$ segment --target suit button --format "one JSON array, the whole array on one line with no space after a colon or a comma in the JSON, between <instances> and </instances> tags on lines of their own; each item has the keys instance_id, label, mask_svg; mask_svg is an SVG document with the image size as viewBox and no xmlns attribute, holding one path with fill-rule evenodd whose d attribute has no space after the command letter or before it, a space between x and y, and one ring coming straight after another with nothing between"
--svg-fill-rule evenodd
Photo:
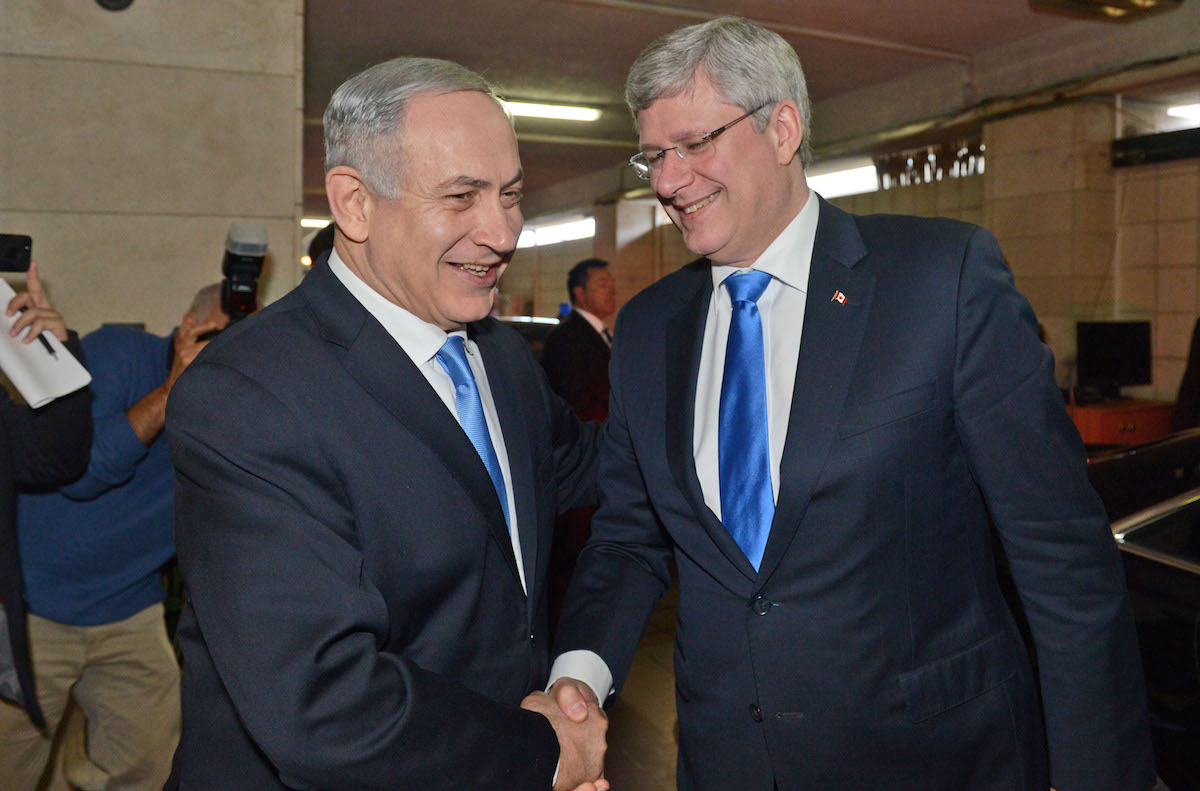
<instances>
[{"instance_id":1,"label":"suit button","mask_svg":"<svg viewBox=\"0 0 1200 791\"><path fill-rule=\"evenodd\" d=\"M757 705L752 703L748 707L750 715L754 722L761 723L763 719L761 709Z\"/></svg>"},{"instance_id":2,"label":"suit button","mask_svg":"<svg viewBox=\"0 0 1200 791\"><path fill-rule=\"evenodd\" d=\"M536 639L535 638L535 634L531 632L529 635L529 639L532 640Z\"/></svg>"},{"instance_id":3,"label":"suit button","mask_svg":"<svg viewBox=\"0 0 1200 791\"><path fill-rule=\"evenodd\" d=\"M771 605L771 601L765 597L759 596L753 601L753 609L756 614L760 616L765 616L770 611Z\"/></svg>"}]
</instances>

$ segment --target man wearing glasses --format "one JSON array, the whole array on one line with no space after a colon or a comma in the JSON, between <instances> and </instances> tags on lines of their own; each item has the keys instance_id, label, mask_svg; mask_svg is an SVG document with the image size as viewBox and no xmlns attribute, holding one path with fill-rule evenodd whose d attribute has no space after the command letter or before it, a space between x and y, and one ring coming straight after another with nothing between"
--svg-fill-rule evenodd
<instances>
[{"instance_id":1,"label":"man wearing glasses","mask_svg":"<svg viewBox=\"0 0 1200 791\"><path fill-rule=\"evenodd\" d=\"M642 630L676 563L680 585L675 661L680 747L678 775L680 789L822 789L1088 791L1150 789L1154 780L1139 659L1119 560L1101 504L1086 479L1082 447L1053 382L1051 353L1037 340L1034 312L1016 290L993 236L983 229L950 220L847 215L808 190L805 179L810 121L804 77L796 54L780 36L741 20L725 18L679 30L653 43L633 64L625 96L639 124L641 150L630 163L648 181L692 251L703 257L640 293L620 314L612 360L612 396L600 471L605 498L569 592L555 649L555 693L566 704L583 679L607 704L622 684ZM1037 679L995 579L988 519L994 521L1031 623L1038 656Z\"/></svg>"}]
</instances>

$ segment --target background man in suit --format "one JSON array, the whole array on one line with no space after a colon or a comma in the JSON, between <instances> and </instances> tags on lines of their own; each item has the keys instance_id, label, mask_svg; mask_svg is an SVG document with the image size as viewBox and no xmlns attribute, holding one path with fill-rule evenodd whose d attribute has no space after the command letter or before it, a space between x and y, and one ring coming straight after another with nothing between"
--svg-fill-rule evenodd
<instances>
[{"instance_id":1,"label":"background man in suit","mask_svg":"<svg viewBox=\"0 0 1200 791\"><path fill-rule=\"evenodd\" d=\"M222 333L178 381L168 408L168 436L177 473L177 542L189 603L178 627L184 654L183 731L169 787L192 789L537 789L607 786L599 780L605 718L596 708L580 723L568 721L541 689L548 665L543 582L555 514L594 498L595 427L582 427L548 385L520 336L487 317L494 287L514 251L520 229L522 172L511 122L483 79L453 62L401 57L359 73L336 90L325 116L327 191L337 228L334 249L290 295Z\"/></svg>"},{"instance_id":2,"label":"background man in suit","mask_svg":"<svg viewBox=\"0 0 1200 791\"><path fill-rule=\"evenodd\" d=\"M569 403L581 420L603 420L607 418L609 390L608 368L612 336L605 322L615 311L615 283L606 260L590 257L577 263L568 274L567 288L573 310L545 340L541 361L551 387Z\"/></svg>"},{"instance_id":3,"label":"background man in suit","mask_svg":"<svg viewBox=\"0 0 1200 791\"><path fill-rule=\"evenodd\" d=\"M980 228L948 220L847 215L809 192L804 175L810 108L798 57L782 38L746 21L726 18L676 31L654 43L634 62L626 97L638 120L642 152L632 160L700 259L652 286L625 306L618 323L611 371L613 390L600 469L604 501L572 582L556 643L556 694L584 677L604 700L621 682L674 556L680 583L675 661L682 789L889 789L1006 789L1031 791L1143 791L1154 784L1140 665L1120 564L1101 504L1086 480L1082 447L1053 382L1051 354L1037 339L1035 315L1013 285L993 236ZM998 589L990 547L989 516L994 520L1033 630L1044 710L1024 647Z\"/></svg>"},{"instance_id":4,"label":"background man in suit","mask_svg":"<svg viewBox=\"0 0 1200 791\"><path fill-rule=\"evenodd\" d=\"M606 260L589 257L577 263L568 273L567 285L572 311L545 341L541 361L551 387L569 403L581 420L606 420L608 413L609 383L608 369L612 336L605 322L615 311L615 283ZM593 508L577 508L563 514L557 519L548 575L548 607L551 630L555 628L577 557L589 538Z\"/></svg>"}]
</instances>

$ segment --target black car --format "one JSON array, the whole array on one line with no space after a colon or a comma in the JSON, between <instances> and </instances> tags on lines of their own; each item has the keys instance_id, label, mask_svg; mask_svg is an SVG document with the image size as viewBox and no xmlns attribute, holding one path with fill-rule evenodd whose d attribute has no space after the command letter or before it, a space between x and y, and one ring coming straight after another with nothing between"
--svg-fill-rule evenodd
<instances>
[{"instance_id":1,"label":"black car","mask_svg":"<svg viewBox=\"0 0 1200 791\"><path fill-rule=\"evenodd\" d=\"M1200 791L1200 430L1190 430L1161 441L1096 458L1089 462L1089 476L1108 510L1113 532L1121 551L1140 644L1148 693L1154 746L1159 775L1173 791Z\"/></svg>"}]
</instances>

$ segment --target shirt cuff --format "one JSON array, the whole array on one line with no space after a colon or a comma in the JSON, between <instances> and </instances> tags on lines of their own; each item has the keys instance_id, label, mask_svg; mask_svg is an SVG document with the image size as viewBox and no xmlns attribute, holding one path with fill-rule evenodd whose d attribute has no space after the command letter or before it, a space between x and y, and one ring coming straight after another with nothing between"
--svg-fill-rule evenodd
<instances>
[{"instance_id":1,"label":"shirt cuff","mask_svg":"<svg viewBox=\"0 0 1200 791\"><path fill-rule=\"evenodd\" d=\"M602 706L613 691L613 680L611 672L605 661L597 654L588 650L573 650L564 653L556 658L551 668L547 690L560 678L566 677L578 679L588 685L596 696Z\"/></svg>"}]
</instances>

